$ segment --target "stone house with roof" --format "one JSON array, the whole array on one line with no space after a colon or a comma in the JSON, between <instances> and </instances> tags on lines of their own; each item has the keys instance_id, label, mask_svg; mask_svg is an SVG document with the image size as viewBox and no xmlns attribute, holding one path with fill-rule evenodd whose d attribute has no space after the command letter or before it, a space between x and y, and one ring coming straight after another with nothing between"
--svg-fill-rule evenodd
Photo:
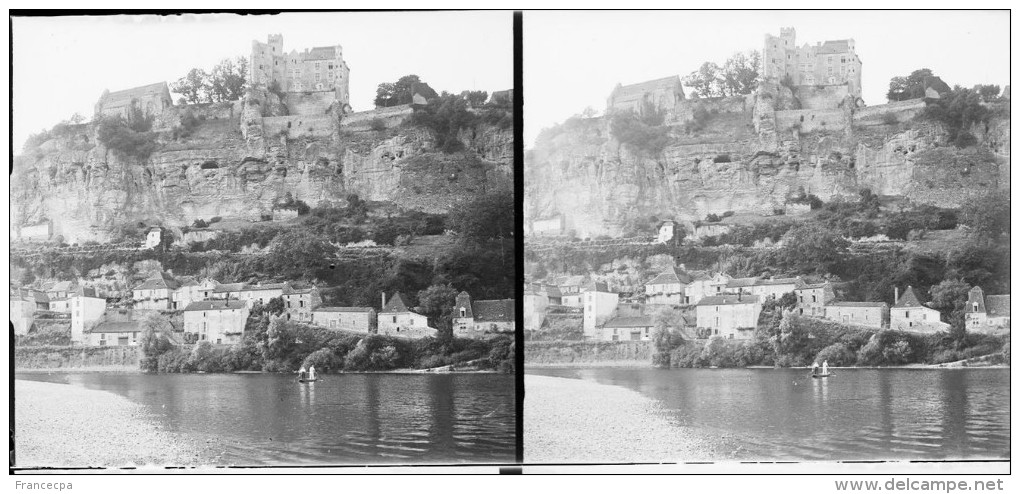
<instances>
[{"instance_id":1,"label":"stone house with roof","mask_svg":"<svg viewBox=\"0 0 1020 494\"><path fill-rule=\"evenodd\" d=\"M912 287L909 285L901 298L896 289L895 305L890 309L890 329L897 330L919 332L929 332L948 331L950 325L941 321L941 316L940 312L924 305Z\"/></svg>"},{"instance_id":2,"label":"stone house with roof","mask_svg":"<svg viewBox=\"0 0 1020 494\"><path fill-rule=\"evenodd\" d=\"M282 291L282 296L284 304L284 313L288 319L292 319L302 322L311 322L312 318L312 311L322 305L321 293L317 287L313 286L309 288L296 289L292 287L288 284L284 284Z\"/></svg>"},{"instance_id":3,"label":"stone house with roof","mask_svg":"<svg viewBox=\"0 0 1020 494\"><path fill-rule=\"evenodd\" d=\"M84 331L97 321L101 319L106 310L106 299L99 296L94 288L79 287L70 297L71 315L71 341L74 343L85 343L86 339Z\"/></svg>"},{"instance_id":4,"label":"stone house with roof","mask_svg":"<svg viewBox=\"0 0 1020 494\"><path fill-rule=\"evenodd\" d=\"M591 281L583 290L583 331L586 338L597 338L598 328L604 325L616 310L619 304L619 294L609 290L607 283Z\"/></svg>"},{"instance_id":5,"label":"stone house with roof","mask_svg":"<svg viewBox=\"0 0 1020 494\"><path fill-rule=\"evenodd\" d=\"M109 309L99 316L92 328L86 326L83 336L84 344L91 346L137 346L144 328L142 323L147 317L156 311L145 309L140 310L126 309Z\"/></svg>"},{"instance_id":6,"label":"stone house with roof","mask_svg":"<svg viewBox=\"0 0 1020 494\"><path fill-rule=\"evenodd\" d=\"M530 283L525 285L524 294L524 329L529 330L538 330L544 322L546 314L546 309L550 303L548 293L544 291L541 284Z\"/></svg>"},{"instance_id":7,"label":"stone house with roof","mask_svg":"<svg viewBox=\"0 0 1020 494\"><path fill-rule=\"evenodd\" d=\"M332 330L338 330L362 333L366 334L375 332L377 321L377 315L375 309L370 307L324 307L320 306L312 310L311 324L328 328Z\"/></svg>"},{"instance_id":8,"label":"stone house with roof","mask_svg":"<svg viewBox=\"0 0 1020 494\"><path fill-rule=\"evenodd\" d=\"M617 316L609 320L602 326L599 339L603 341L651 341L654 325L651 317L644 315L638 316Z\"/></svg>"},{"instance_id":9,"label":"stone house with roof","mask_svg":"<svg viewBox=\"0 0 1020 494\"><path fill-rule=\"evenodd\" d=\"M143 86L112 92L105 90L95 106L95 114L106 117L113 116L127 117L133 103L146 115L158 116L174 105L166 81Z\"/></svg>"},{"instance_id":10,"label":"stone house with roof","mask_svg":"<svg viewBox=\"0 0 1020 494\"><path fill-rule=\"evenodd\" d=\"M965 322L967 331L981 332L1010 327L1010 295L985 295L983 291L979 286L975 286L968 293L968 299L965 314Z\"/></svg>"},{"instance_id":11,"label":"stone house with roof","mask_svg":"<svg viewBox=\"0 0 1020 494\"><path fill-rule=\"evenodd\" d=\"M661 305L684 305L689 303L685 296L685 287L694 280L682 265L679 270L672 266L645 284L645 303L650 305L654 304Z\"/></svg>"},{"instance_id":12,"label":"stone house with roof","mask_svg":"<svg viewBox=\"0 0 1020 494\"><path fill-rule=\"evenodd\" d=\"M193 302L184 309L184 324L185 332L199 335L197 341L208 341L215 344L235 344L241 341L246 323L250 312L247 304L243 301L215 299Z\"/></svg>"},{"instance_id":13,"label":"stone house with roof","mask_svg":"<svg viewBox=\"0 0 1020 494\"><path fill-rule=\"evenodd\" d=\"M777 299L790 292L795 292L796 288L804 284L799 277L793 278L770 278L766 279L755 277L748 278L732 278L727 283L725 291L732 293L741 293L755 295L765 299L772 298Z\"/></svg>"},{"instance_id":14,"label":"stone house with roof","mask_svg":"<svg viewBox=\"0 0 1020 494\"><path fill-rule=\"evenodd\" d=\"M687 304L695 305L703 298L709 296L720 295L726 292L726 287L731 279L729 276L723 273L717 273L710 276L706 274L693 277L692 281L684 287L684 297Z\"/></svg>"},{"instance_id":15,"label":"stone house with roof","mask_svg":"<svg viewBox=\"0 0 1020 494\"><path fill-rule=\"evenodd\" d=\"M642 116L647 105L665 113L669 122L669 116L674 114L676 109L685 98L684 92L679 76L673 75L668 77L627 85L617 84L608 98L607 105L607 114L616 111L629 111Z\"/></svg>"},{"instance_id":16,"label":"stone house with roof","mask_svg":"<svg viewBox=\"0 0 1020 494\"><path fill-rule=\"evenodd\" d=\"M173 309L173 292L179 288L180 284L167 274L163 272L157 272L141 284L132 289L132 298L134 301L134 308L144 310L168 310Z\"/></svg>"},{"instance_id":17,"label":"stone house with roof","mask_svg":"<svg viewBox=\"0 0 1020 494\"><path fill-rule=\"evenodd\" d=\"M67 299L75 292L74 283L66 280L57 282L45 289L47 295L51 300L56 299Z\"/></svg>"},{"instance_id":18,"label":"stone house with roof","mask_svg":"<svg viewBox=\"0 0 1020 494\"><path fill-rule=\"evenodd\" d=\"M827 280L826 282L813 284L803 284L795 289L794 292L797 298L797 304L795 309L799 315L803 315L815 317L825 317L825 306L835 300L835 291Z\"/></svg>"},{"instance_id":19,"label":"stone house with roof","mask_svg":"<svg viewBox=\"0 0 1020 494\"><path fill-rule=\"evenodd\" d=\"M49 310L49 299L45 292L26 288L13 288L10 292L10 302L9 306L10 310L9 320L13 328L14 335L27 335L29 332L35 319L35 313L40 310Z\"/></svg>"},{"instance_id":20,"label":"stone house with roof","mask_svg":"<svg viewBox=\"0 0 1020 494\"><path fill-rule=\"evenodd\" d=\"M377 327L378 334L415 338L419 338L436 335L437 330L428 326L427 316L412 311L407 306L403 296L400 292L395 292L392 298L387 301L385 292L382 296L382 308L377 317L378 322Z\"/></svg>"},{"instance_id":21,"label":"stone house with roof","mask_svg":"<svg viewBox=\"0 0 1020 494\"><path fill-rule=\"evenodd\" d=\"M823 308L823 313L814 316L841 323L872 327L880 329L889 326L890 310L888 304L883 302L839 301L833 301L826 304Z\"/></svg>"},{"instance_id":22,"label":"stone house with roof","mask_svg":"<svg viewBox=\"0 0 1020 494\"><path fill-rule=\"evenodd\" d=\"M509 299L472 301L471 297L465 290L457 295L452 318L452 326L454 335L458 337L471 338L483 338L495 336L501 333L512 333L516 329L514 299Z\"/></svg>"},{"instance_id":23,"label":"stone house with roof","mask_svg":"<svg viewBox=\"0 0 1020 494\"><path fill-rule=\"evenodd\" d=\"M717 295L702 298L695 307L696 321L698 329L707 329L710 336L732 339L752 339L762 308L763 297L756 295L738 293Z\"/></svg>"}]
</instances>

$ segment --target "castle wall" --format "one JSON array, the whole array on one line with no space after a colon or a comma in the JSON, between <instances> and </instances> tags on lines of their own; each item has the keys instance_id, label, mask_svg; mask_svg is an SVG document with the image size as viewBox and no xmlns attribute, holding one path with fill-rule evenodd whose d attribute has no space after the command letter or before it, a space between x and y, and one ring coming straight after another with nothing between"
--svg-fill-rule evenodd
<instances>
[{"instance_id":1,"label":"castle wall","mask_svg":"<svg viewBox=\"0 0 1020 494\"><path fill-rule=\"evenodd\" d=\"M801 106L801 109L808 110L814 110L833 109L839 107L850 93L848 84L835 85L799 86L795 86L795 95Z\"/></svg>"},{"instance_id":2,"label":"castle wall","mask_svg":"<svg viewBox=\"0 0 1020 494\"><path fill-rule=\"evenodd\" d=\"M912 118L924 110L926 106L923 98L918 98L904 101L894 102L886 104L870 106L854 110L853 121L854 125L875 125L885 123L885 115L890 114L896 117L899 122L904 122Z\"/></svg>"},{"instance_id":3,"label":"castle wall","mask_svg":"<svg viewBox=\"0 0 1020 494\"><path fill-rule=\"evenodd\" d=\"M289 138L306 137L329 137L334 131L334 119L332 115L322 114L320 115L294 115L263 118L263 131L265 136L274 137L285 133Z\"/></svg>"},{"instance_id":4,"label":"castle wall","mask_svg":"<svg viewBox=\"0 0 1020 494\"><path fill-rule=\"evenodd\" d=\"M286 106L290 115L322 115L327 113L332 105L336 102L336 93L332 90L325 91L316 91L296 92L284 93L283 102Z\"/></svg>"},{"instance_id":5,"label":"castle wall","mask_svg":"<svg viewBox=\"0 0 1020 494\"><path fill-rule=\"evenodd\" d=\"M370 130L371 122L377 118L383 120L387 128L392 128L398 126L408 117L413 113L412 105L400 105L397 106L353 113L344 116L341 122L341 127L346 130L357 131L363 131Z\"/></svg>"},{"instance_id":6,"label":"castle wall","mask_svg":"<svg viewBox=\"0 0 1020 494\"><path fill-rule=\"evenodd\" d=\"M705 98L699 98L683 100L678 102L674 111L676 123L685 123L693 120L694 111L699 108L703 108L711 113L721 114L725 113L729 114L734 113L748 113L748 119L750 119L750 113L754 103L754 95L738 95L740 96Z\"/></svg>"},{"instance_id":7,"label":"castle wall","mask_svg":"<svg viewBox=\"0 0 1020 494\"><path fill-rule=\"evenodd\" d=\"M163 112L157 115L153 125L154 129L159 131L170 130L179 125L185 113L189 112L200 120L228 120L241 117L243 102L239 100L229 102L207 103L174 106L166 108Z\"/></svg>"},{"instance_id":8,"label":"castle wall","mask_svg":"<svg viewBox=\"0 0 1020 494\"><path fill-rule=\"evenodd\" d=\"M846 130L848 124L845 112L839 108L831 110L787 110L775 112L777 130L781 132L789 132L799 127L800 131L805 133L817 130L832 131Z\"/></svg>"}]
</instances>

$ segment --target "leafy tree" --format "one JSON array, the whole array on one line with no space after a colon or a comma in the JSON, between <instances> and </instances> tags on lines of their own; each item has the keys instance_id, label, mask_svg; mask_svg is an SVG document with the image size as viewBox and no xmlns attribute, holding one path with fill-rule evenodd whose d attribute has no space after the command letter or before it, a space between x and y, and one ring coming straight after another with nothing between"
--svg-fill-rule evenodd
<instances>
[{"instance_id":1,"label":"leafy tree","mask_svg":"<svg viewBox=\"0 0 1020 494\"><path fill-rule=\"evenodd\" d=\"M210 88L210 75L203 70L198 68L193 68L185 76L170 84L170 90L178 94L182 94L182 101L187 104L193 104L207 102L211 101Z\"/></svg>"},{"instance_id":2,"label":"leafy tree","mask_svg":"<svg viewBox=\"0 0 1020 494\"><path fill-rule=\"evenodd\" d=\"M929 293L931 298L929 306L941 312L950 323L950 331L958 341L965 336L965 312L968 295L971 286L962 280L958 279L947 279L930 288Z\"/></svg>"},{"instance_id":3,"label":"leafy tree","mask_svg":"<svg viewBox=\"0 0 1020 494\"><path fill-rule=\"evenodd\" d=\"M478 241L509 238L513 235L515 225L514 210L514 201L512 192L505 190L501 190L487 195L477 196L467 201L460 202L452 208L447 219L447 225L454 231L468 238Z\"/></svg>"},{"instance_id":4,"label":"leafy tree","mask_svg":"<svg viewBox=\"0 0 1020 494\"><path fill-rule=\"evenodd\" d=\"M639 115L631 111L622 111L614 112L610 117L610 127L612 135L622 144L630 145L634 150L644 152L654 156L659 154L669 143L669 129L661 125L664 120L664 114L647 104Z\"/></svg>"},{"instance_id":5,"label":"leafy tree","mask_svg":"<svg viewBox=\"0 0 1020 494\"><path fill-rule=\"evenodd\" d=\"M129 119L125 119L119 115L103 117L97 127L97 140L106 147L124 156L143 160L147 159L156 148L155 136L147 129L151 128L152 120L145 117L137 118L138 113L134 110L129 113Z\"/></svg>"},{"instance_id":6,"label":"leafy tree","mask_svg":"<svg viewBox=\"0 0 1020 494\"><path fill-rule=\"evenodd\" d=\"M485 91L471 91L465 90L460 93L460 96L466 100L472 107L479 107L485 104L488 98L488 93Z\"/></svg>"},{"instance_id":7,"label":"leafy tree","mask_svg":"<svg viewBox=\"0 0 1020 494\"><path fill-rule=\"evenodd\" d=\"M419 307L434 327L438 329L438 338L441 342L448 343L453 339L452 328L452 312L456 301L457 291L449 284L436 284L418 292Z\"/></svg>"},{"instance_id":8,"label":"leafy tree","mask_svg":"<svg viewBox=\"0 0 1020 494\"><path fill-rule=\"evenodd\" d=\"M436 147L446 153L451 153L461 150L464 146L459 137L460 130L474 126L477 120L476 116L468 110L466 100L458 96L449 94L444 92L442 96L431 99L424 107L416 109L410 120L411 124L425 127L432 131L436 140Z\"/></svg>"},{"instance_id":9,"label":"leafy tree","mask_svg":"<svg viewBox=\"0 0 1020 494\"><path fill-rule=\"evenodd\" d=\"M653 364L660 367L668 368L671 364L671 352L676 348L684 344L684 340L678 329L681 325L676 313L670 308L662 308L654 314L653 319L654 328L652 336L655 353L653 356Z\"/></svg>"},{"instance_id":10,"label":"leafy tree","mask_svg":"<svg viewBox=\"0 0 1020 494\"><path fill-rule=\"evenodd\" d=\"M844 260L848 252L849 242L837 233L818 224L806 224L790 229L783 237L783 246L778 253L778 260L784 264L800 272L809 272L828 273L832 272L836 265Z\"/></svg>"},{"instance_id":11,"label":"leafy tree","mask_svg":"<svg viewBox=\"0 0 1020 494\"><path fill-rule=\"evenodd\" d=\"M925 97L926 89L931 88L941 94L947 93L951 90L948 85L933 73L930 69L924 68L914 71L906 77L895 77L890 80L889 89L887 93L887 98L890 102L906 100Z\"/></svg>"},{"instance_id":12,"label":"leafy tree","mask_svg":"<svg viewBox=\"0 0 1020 494\"><path fill-rule=\"evenodd\" d=\"M413 95L417 93L429 100L438 96L437 92L420 80L419 76L413 74L404 76L392 83L381 83L377 88L377 94L374 102L377 107L388 107L413 103Z\"/></svg>"},{"instance_id":13,"label":"leafy tree","mask_svg":"<svg viewBox=\"0 0 1020 494\"><path fill-rule=\"evenodd\" d=\"M984 102L989 102L997 100L1000 93L1000 85L977 85L972 89L979 94Z\"/></svg>"},{"instance_id":14,"label":"leafy tree","mask_svg":"<svg viewBox=\"0 0 1020 494\"><path fill-rule=\"evenodd\" d=\"M233 60L227 58L220 61L212 70L207 79L208 85L204 89L210 100L217 102L241 100L247 82L248 60L244 57L238 57Z\"/></svg>"},{"instance_id":15,"label":"leafy tree","mask_svg":"<svg viewBox=\"0 0 1020 494\"><path fill-rule=\"evenodd\" d=\"M736 53L728 59L721 68L720 75L722 90L728 96L750 94L757 88L761 67L761 54L757 51L751 51L747 53Z\"/></svg>"},{"instance_id":16,"label":"leafy tree","mask_svg":"<svg viewBox=\"0 0 1020 494\"><path fill-rule=\"evenodd\" d=\"M927 106L923 114L926 117L944 124L949 132L950 141L958 147L963 148L977 143L976 138L969 131L972 125L979 123L987 123L991 115L990 110L983 105L981 96L975 91L957 86L945 93L943 97L934 103Z\"/></svg>"},{"instance_id":17,"label":"leafy tree","mask_svg":"<svg viewBox=\"0 0 1020 494\"><path fill-rule=\"evenodd\" d=\"M699 69L685 76L681 81L683 85L693 89L691 96L706 97L723 96L723 82L720 75L721 69L718 65L712 62L704 62Z\"/></svg>"},{"instance_id":18,"label":"leafy tree","mask_svg":"<svg viewBox=\"0 0 1020 494\"><path fill-rule=\"evenodd\" d=\"M962 206L960 214L960 222L970 227L982 238L996 240L1003 234L1010 234L1010 199L1008 191L991 191L984 194L970 197Z\"/></svg>"},{"instance_id":19,"label":"leafy tree","mask_svg":"<svg viewBox=\"0 0 1020 494\"><path fill-rule=\"evenodd\" d=\"M142 321L142 334L140 340L140 345L143 356L140 362L140 367L146 371L156 371L158 367L158 360L160 356L172 350L174 346L169 337L172 327L168 319L156 311L147 315Z\"/></svg>"}]
</instances>

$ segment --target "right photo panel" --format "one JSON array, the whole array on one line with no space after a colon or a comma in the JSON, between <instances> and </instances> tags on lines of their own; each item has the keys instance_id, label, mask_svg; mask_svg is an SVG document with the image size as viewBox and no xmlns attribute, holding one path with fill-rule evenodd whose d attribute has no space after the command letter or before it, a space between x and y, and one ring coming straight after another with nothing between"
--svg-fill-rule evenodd
<instances>
[{"instance_id":1,"label":"right photo panel","mask_svg":"<svg viewBox=\"0 0 1020 494\"><path fill-rule=\"evenodd\" d=\"M1010 13L1003 11L701 11L525 12L523 20L524 120L524 314L525 350L524 461L530 464L741 462L950 462L962 471L1008 472L1010 453Z\"/></svg>"}]
</instances>

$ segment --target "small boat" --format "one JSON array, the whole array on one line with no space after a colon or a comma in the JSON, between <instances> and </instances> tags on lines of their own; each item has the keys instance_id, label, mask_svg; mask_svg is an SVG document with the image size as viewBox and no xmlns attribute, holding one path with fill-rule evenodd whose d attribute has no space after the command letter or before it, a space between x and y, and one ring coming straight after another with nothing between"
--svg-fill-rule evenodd
<instances>
[{"instance_id":1,"label":"small boat","mask_svg":"<svg viewBox=\"0 0 1020 494\"><path fill-rule=\"evenodd\" d=\"M298 382L303 383L314 382L318 380L315 376L314 366L310 366L307 377L302 377L298 379ZM305 374L304 373L303 368L301 371L301 375Z\"/></svg>"},{"instance_id":2,"label":"small boat","mask_svg":"<svg viewBox=\"0 0 1020 494\"><path fill-rule=\"evenodd\" d=\"M814 378L825 378L830 377L835 375L832 373L827 373L825 374L811 374L811 377Z\"/></svg>"}]
</instances>

